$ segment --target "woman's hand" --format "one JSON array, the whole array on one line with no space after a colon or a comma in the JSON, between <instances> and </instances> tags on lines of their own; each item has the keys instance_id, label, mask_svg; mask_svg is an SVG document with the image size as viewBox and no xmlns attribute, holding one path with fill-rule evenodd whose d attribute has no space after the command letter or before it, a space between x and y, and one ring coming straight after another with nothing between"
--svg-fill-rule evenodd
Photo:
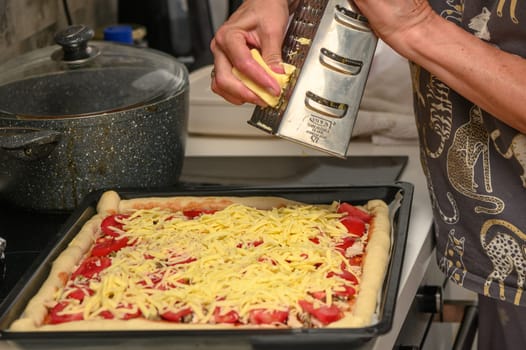
<instances>
[{"instance_id":1,"label":"woman's hand","mask_svg":"<svg viewBox=\"0 0 526 350\"><path fill-rule=\"evenodd\" d=\"M239 105L247 102L263 106L267 105L232 74L232 68L235 67L259 85L266 88L272 95L279 96L281 90L277 82L263 70L261 66L253 59L250 53L251 48L259 49L264 60L276 72L282 73L281 60L281 48L287 24L289 13L287 0L246 0L218 30L211 44L211 50L214 56L214 72L212 78L211 87L213 91L221 96L231 103Z\"/></svg>"}]
</instances>

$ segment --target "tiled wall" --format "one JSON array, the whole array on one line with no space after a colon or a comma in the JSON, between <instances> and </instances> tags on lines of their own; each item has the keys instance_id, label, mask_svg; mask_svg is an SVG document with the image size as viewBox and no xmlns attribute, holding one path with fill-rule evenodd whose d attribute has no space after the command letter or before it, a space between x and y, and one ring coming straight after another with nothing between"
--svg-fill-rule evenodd
<instances>
[{"instance_id":1,"label":"tiled wall","mask_svg":"<svg viewBox=\"0 0 526 350\"><path fill-rule=\"evenodd\" d=\"M56 32L67 26L67 21L62 0L0 0L0 63L28 51L53 44L53 37ZM66 0L70 10L73 24L85 24L95 29L114 24L117 17L117 0Z\"/></svg>"}]
</instances>

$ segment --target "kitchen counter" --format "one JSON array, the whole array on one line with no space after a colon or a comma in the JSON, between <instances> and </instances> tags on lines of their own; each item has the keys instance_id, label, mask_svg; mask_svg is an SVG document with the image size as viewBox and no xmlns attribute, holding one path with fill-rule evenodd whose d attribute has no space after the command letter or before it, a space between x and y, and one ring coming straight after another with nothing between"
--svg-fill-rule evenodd
<instances>
[{"instance_id":1,"label":"kitchen counter","mask_svg":"<svg viewBox=\"0 0 526 350\"><path fill-rule=\"evenodd\" d=\"M374 145L365 141L353 141L350 146L348 156L408 156L408 162L399 180L408 182L414 185L413 202L403 268L399 288L399 292L392 329L390 332L364 344L357 345L358 349L366 350L375 349L380 350L393 348L400 330L426 270L432 258L433 247L431 234L432 214L425 181L419 162L418 148L417 144L393 145ZM296 156L300 157L317 156L326 156L326 154L283 140L268 136L244 138L198 137L193 136L187 139L187 156L197 157L224 156ZM82 345L91 349L188 349L202 348L225 349L247 349L245 345L228 343L199 344L195 346L183 345L178 346L174 343L176 339L163 337L154 339L117 339L107 340L102 338L90 340ZM22 341L0 341L0 349L62 349L79 348L79 342L68 340L24 340Z\"/></svg>"}]
</instances>

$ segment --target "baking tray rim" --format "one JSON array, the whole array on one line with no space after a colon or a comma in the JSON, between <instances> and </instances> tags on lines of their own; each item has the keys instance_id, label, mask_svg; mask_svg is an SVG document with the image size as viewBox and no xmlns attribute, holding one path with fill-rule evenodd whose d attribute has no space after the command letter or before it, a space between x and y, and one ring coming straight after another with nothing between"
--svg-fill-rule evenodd
<instances>
[{"instance_id":1,"label":"baking tray rim","mask_svg":"<svg viewBox=\"0 0 526 350\"><path fill-rule=\"evenodd\" d=\"M305 328L243 329L139 330L75 331L45 331L11 332L7 328L20 314L48 275L51 263L65 247L83 225L96 211L96 205L101 195L106 189L96 190L87 195L58 231L54 238L41 253L0 305L0 340L33 339L67 339L74 338L99 339L129 337L176 337L180 339L188 337L218 337L222 339L226 337L233 337L237 339L248 340L253 343L264 343L275 341L282 343L287 341L302 342L322 341L320 342L365 341L388 332L392 327L406 245L414 187L410 182L396 181L391 183L363 185L317 185L284 187L268 186L209 186L149 191L142 189L116 189L122 199L156 197L214 195L221 196L268 196L272 195L299 200L297 196L339 193L343 195L343 191L386 191L393 195L401 194L400 202L395 214L391 257L384 282L381 305L381 316L376 323L369 326L357 328ZM366 196L361 199L354 197L346 200L352 203L362 203L374 197ZM331 200L343 200L345 199L312 199L307 202L316 203L326 203ZM31 289L30 283L37 276L42 280ZM12 311L15 306L20 310L13 315ZM386 199L378 196L373 198Z\"/></svg>"}]
</instances>

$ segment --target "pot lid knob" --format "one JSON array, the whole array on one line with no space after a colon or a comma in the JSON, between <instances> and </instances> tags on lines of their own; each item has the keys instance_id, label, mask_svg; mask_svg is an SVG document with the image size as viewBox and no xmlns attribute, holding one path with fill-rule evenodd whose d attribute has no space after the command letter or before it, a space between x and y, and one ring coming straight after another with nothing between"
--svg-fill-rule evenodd
<instances>
[{"instance_id":1,"label":"pot lid knob","mask_svg":"<svg viewBox=\"0 0 526 350\"><path fill-rule=\"evenodd\" d=\"M94 37L94 31L90 28L84 25L73 25L55 34L55 42L62 47L63 55L62 59L65 61L76 61L88 58L94 55L93 49L88 45L88 41Z\"/></svg>"}]
</instances>

